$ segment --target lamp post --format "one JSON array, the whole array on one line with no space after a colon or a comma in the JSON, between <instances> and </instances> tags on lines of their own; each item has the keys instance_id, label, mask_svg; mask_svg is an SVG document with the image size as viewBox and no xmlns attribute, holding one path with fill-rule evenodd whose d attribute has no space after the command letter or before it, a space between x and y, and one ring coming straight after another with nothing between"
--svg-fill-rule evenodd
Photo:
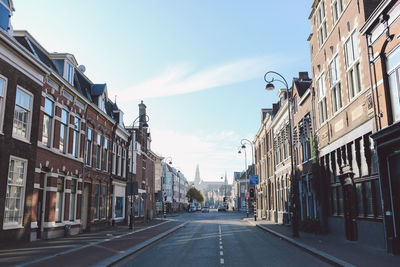
<instances>
[{"instance_id":1,"label":"lamp post","mask_svg":"<svg viewBox=\"0 0 400 267\"><path fill-rule=\"evenodd\" d=\"M252 174L255 174L254 155L254 151L253 144L250 140L243 138L241 141L241 148L245 150L246 148L245 142L246 144L246 142L250 144L251 149L252 153ZM255 190L254 195L255 195L254 200L254 219L256 222L257 218L257 210L256 212L257 206L257 190Z\"/></svg>"},{"instance_id":2,"label":"lamp post","mask_svg":"<svg viewBox=\"0 0 400 267\"><path fill-rule=\"evenodd\" d=\"M268 71L264 76L265 83L267 83L265 88L267 91L271 91L275 89L275 87L273 83L274 81L279 82L284 85L287 94L288 100L288 106L289 128L289 143L290 149L289 147L291 161L290 186L290 193L291 197L290 202L293 215L292 222L292 233L293 237L299 237L298 222L298 195L297 180L295 175L294 164L293 151L292 132L292 128L293 124L291 116L292 93L287 82L284 77L280 74L274 71ZM273 76L277 76L280 78L276 80ZM271 79L266 78L271 75L272 77Z\"/></svg>"},{"instance_id":3,"label":"lamp post","mask_svg":"<svg viewBox=\"0 0 400 267\"><path fill-rule=\"evenodd\" d=\"M140 130L140 126L144 127L142 128L147 128L148 126L147 122L149 121L149 116L147 115L142 115L140 116L139 116L133 121L132 126L131 137L130 141L132 146L132 152L133 150L133 143L134 141L133 136L135 123L139 120L139 128ZM131 173L130 178L130 203L131 207L130 212L130 216L129 229L132 230L133 230L134 224L134 212L133 208L134 204L133 197L134 199L133 188L133 176ZM143 124L141 125L140 124L141 122Z\"/></svg>"},{"instance_id":4,"label":"lamp post","mask_svg":"<svg viewBox=\"0 0 400 267\"><path fill-rule=\"evenodd\" d=\"M163 175L161 185L161 189L163 196L162 200L163 212L163 217L166 218L166 207L167 193L165 187L164 189L164 185L166 178L167 177ZM163 158L165 159L161 160L170 165L172 165L172 158L170 157L166 157L168 158ZM166 172L163 171L164 175Z\"/></svg>"},{"instance_id":5,"label":"lamp post","mask_svg":"<svg viewBox=\"0 0 400 267\"><path fill-rule=\"evenodd\" d=\"M243 148L243 145L239 147L238 152L240 155L243 149L245 157L245 168L244 170L246 179L245 186L245 191L246 209L246 216L248 219L249 215L248 198L248 184L247 167L247 158L246 149ZM239 183L239 188L240 186L240 181ZM240 191L240 188L239 189Z\"/></svg>"}]
</instances>

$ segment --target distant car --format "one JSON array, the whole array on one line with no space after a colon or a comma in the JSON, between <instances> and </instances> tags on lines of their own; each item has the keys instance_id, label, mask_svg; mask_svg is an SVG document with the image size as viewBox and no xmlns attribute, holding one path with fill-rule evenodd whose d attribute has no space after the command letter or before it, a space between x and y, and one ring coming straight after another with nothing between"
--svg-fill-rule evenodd
<instances>
[{"instance_id":1,"label":"distant car","mask_svg":"<svg viewBox=\"0 0 400 267\"><path fill-rule=\"evenodd\" d=\"M224 213L226 210L225 206L219 206L218 208L218 212L222 211L221 212L223 211Z\"/></svg>"},{"instance_id":2,"label":"distant car","mask_svg":"<svg viewBox=\"0 0 400 267\"><path fill-rule=\"evenodd\" d=\"M209 207L203 207L201 211L203 212L201 213L208 213L209 211Z\"/></svg>"},{"instance_id":3,"label":"distant car","mask_svg":"<svg viewBox=\"0 0 400 267\"><path fill-rule=\"evenodd\" d=\"M188 212L192 212L196 211L195 207L189 207Z\"/></svg>"},{"instance_id":4,"label":"distant car","mask_svg":"<svg viewBox=\"0 0 400 267\"><path fill-rule=\"evenodd\" d=\"M199 206L197 206L196 209L196 211L201 211L201 207Z\"/></svg>"}]
</instances>

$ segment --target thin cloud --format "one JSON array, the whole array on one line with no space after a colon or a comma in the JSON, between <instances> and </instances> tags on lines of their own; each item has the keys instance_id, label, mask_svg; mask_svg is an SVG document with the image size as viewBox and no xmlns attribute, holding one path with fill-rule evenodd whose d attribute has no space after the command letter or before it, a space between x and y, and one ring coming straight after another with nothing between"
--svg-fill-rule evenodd
<instances>
[{"instance_id":1,"label":"thin cloud","mask_svg":"<svg viewBox=\"0 0 400 267\"><path fill-rule=\"evenodd\" d=\"M141 98L159 97L190 93L207 89L219 87L250 80L257 78L267 69L279 62L281 64L289 59L275 56L263 56L265 57L248 58L222 64L204 69L197 70L192 66L188 64L182 64L168 68L161 74L138 84L130 87L119 92L119 96L126 100L131 100Z\"/></svg>"}]
</instances>

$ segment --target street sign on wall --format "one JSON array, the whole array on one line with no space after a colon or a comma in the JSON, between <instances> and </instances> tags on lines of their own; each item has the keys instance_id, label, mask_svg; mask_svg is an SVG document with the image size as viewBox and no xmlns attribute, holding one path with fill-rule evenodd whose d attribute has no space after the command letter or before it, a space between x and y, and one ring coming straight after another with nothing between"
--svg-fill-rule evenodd
<instances>
[{"instance_id":1,"label":"street sign on wall","mask_svg":"<svg viewBox=\"0 0 400 267\"><path fill-rule=\"evenodd\" d=\"M249 184L252 185L258 185L259 183L258 175L249 175Z\"/></svg>"}]
</instances>

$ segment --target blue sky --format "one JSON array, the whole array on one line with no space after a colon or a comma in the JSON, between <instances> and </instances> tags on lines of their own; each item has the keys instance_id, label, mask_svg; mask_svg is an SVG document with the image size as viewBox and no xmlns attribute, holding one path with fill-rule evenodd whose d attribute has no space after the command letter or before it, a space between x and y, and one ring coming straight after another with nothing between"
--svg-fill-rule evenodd
<instances>
[{"instance_id":1,"label":"blue sky","mask_svg":"<svg viewBox=\"0 0 400 267\"><path fill-rule=\"evenodd\" d=\"M232 0L206 0L200 1L188 0L104 1L100 0L70 1L39 0L33 1L14 0L15 12L12 21L15 29L26 29L50 52L68 52L74 54L79 64L86 65L86 75L95 83L107 83L110 99L117 95L117 102L125 113L125 124L131 124L138 114L137 105L142 99L147 106L150 119L149 123L152 136L152 149L160 155L172 157L174 166L178 167L190 181L194 178L196 164L200 164L200 172L203 180L218 180L226 171L230 182L234 171L244 170L244 157L236 152L242 138L253 139L260 126L260 109L270 107L277 99L277 92L266 92L263 74L269 70L281 72L289 82L300 71L310 71L309 45L306 40L312 29L308 17L311 10L311 1L287 0L250 0L246 1Z\"/></svg>"}]
</instances>

